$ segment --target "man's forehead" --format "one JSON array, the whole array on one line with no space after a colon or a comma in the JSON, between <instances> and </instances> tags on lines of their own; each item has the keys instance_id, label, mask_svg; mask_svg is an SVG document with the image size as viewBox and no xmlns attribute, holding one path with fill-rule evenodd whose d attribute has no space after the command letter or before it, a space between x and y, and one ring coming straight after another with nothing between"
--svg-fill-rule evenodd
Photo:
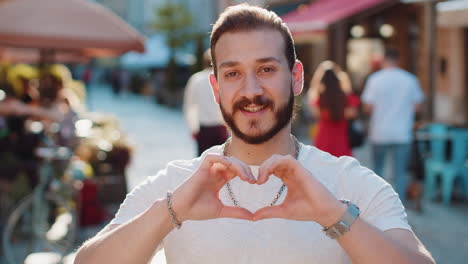
<instances>
[{"instance_id":1,"label":"man's forehead","mask_svg":"<svg viewBox=\"0 0 468 264\"><path fill-rule=\"evenodd\" d=\"M280 63L287 61L284 52L284 39L279 31L272 29L258 29L260 30L243 31L227 32L220 37L216 45L214 50L218 66L225 63L252 61L253 62L276 61Z\"/></svg>"}]
</instances>

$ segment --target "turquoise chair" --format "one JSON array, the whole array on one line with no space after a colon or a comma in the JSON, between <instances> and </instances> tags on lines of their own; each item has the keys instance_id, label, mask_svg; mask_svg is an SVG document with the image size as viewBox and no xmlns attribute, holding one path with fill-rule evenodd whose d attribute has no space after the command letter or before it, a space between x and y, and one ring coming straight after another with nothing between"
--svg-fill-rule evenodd
<instances>
[{"instance_id":1,"label":"turquoise chair","mask_svg":"<svg viewBox=\"0 0 468 264\"><path fill-rule=\"evenodd\" d=\"M465 163L467 155L468 139L468 129L451 129L449 133L452 144L451 159L444 164L444 168L441 173L442 181L442 201L446 204L450 204L450 202L452 195L454 183L457 176L464 176L466 168Z\"/></svg>"},{"instance_id":2,"label":"turquoise chair","mask_svg":"<svg viewBox=\"0 0 468 264\"><path fill-rule=\"evenodd\" d=\"M466 163L468 144L468 129L449 129L445 124L432 124L427 127L426 132L421 132L426 134L426 139L429 139L429 151L430 155L426 157L424 164L425 172L425 185L424 189L425 197L430 200L434 198L437 191L437 177L441 176L441 182L442 200L445 204L449 205L452 196L453 188L456 177L460 176L464 177L465 187L466 193L468 193L468 169ZM452 143L450 159L446 158L447 143L450 141ZM422 154L428 151L422 150Z\"/></svg>"},{"instance_id":3,"label":"turquoise chair","mask_svg":"<svg viewBox=\"0 0 468 264\"><path fill-rule=\"evenodd\" d=\"M424 131L420 131L416 134L419 135L419 141L420 153L425 156L424 167L425 172L424 193L426 199L431 200L435 197L437 189L436 182L437 176L441 174L445 168L446 162L446 155L448 131L448 125L435 123L427 126ZM429 142L429 149L428 152L425 148L421 147L423 143L420 139L427 139Z\"/></svg>"}]
</instances>

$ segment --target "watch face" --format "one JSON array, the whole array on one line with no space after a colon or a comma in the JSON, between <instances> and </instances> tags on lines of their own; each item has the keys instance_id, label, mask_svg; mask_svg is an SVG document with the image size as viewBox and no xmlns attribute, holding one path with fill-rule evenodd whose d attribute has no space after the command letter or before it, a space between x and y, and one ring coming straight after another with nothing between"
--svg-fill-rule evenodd
<instances>
[{"instance_id":1,"label":"watch face","mask_svg":"<svg viewBox=\"0 0 468 264\"><path fill-rule=\"evenodd\" d=\"M341 234L340 235L344 234L345 232L349 231L349 228L345 223L342 222L338 223L335 227L337 232Z\"/></svg>"}]
</instances>

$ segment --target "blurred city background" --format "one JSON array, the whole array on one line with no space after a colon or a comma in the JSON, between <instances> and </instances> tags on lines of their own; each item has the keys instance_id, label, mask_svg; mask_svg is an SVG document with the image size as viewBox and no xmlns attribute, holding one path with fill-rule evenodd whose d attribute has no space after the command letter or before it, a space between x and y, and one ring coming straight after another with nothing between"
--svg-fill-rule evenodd
<instances>
[{"instance_id":1,"label":"blurred city background","mask_svg":"<svg viewBox=\"0 0 468 264\"><path fill-rule=\"evenodd\" d=\"M289 27L295 41L297 55L305 67L305 92L309 87L312 76L319 64L331 59L350 75L353 92L359 96L363 91L367 77L378 69L386 47L394 47L400 51L400 66L417 77L425 96L422 111L415 122L413 146L408 171L411 176L406 204L409 221L413 229L439 263L457 264L466 263L468 255L468 135L468 97L468 0L259 0L255 1L209 0L0 0L0 232L1 238L0 263L73 263L74 252L82 242L94 235L110 221L127 193L148 176L154 174L171 160L197 157L196 143L185 121L183 109L185 87L191 75L203 69L203 53L209 46L209 33L219 14L228 6L244 2L265 7L279 14ZM304 93L295 100L299 107L292 132L304 143L313 144L315 119ZM370 145L365 141L353 150L353 155L365 166L372 167ZM153 263L166 263L161 251ZM386 169L383 177L392 183L390 169ZM368 120L363 114L360 119L365 129ZM462 132L461 140L457 135L454 130Z\"/></svg>"}]
</instances>

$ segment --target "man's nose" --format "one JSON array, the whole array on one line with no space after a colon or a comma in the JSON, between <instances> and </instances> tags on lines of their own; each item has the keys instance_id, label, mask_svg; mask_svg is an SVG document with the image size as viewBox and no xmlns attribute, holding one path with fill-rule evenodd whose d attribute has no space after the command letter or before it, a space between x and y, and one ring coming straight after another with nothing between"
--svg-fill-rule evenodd
<instances>
[{"instance_id":1,"label":"man's nose","mask_svg":"<svg viewBox=\"0 0 468 264\"><path fill-rule=\"evenodd\" d=\"M264 91L260 83L256 74L250 73L252 74L247 74L242 91L243 96L247 97L248 98L253 98L264 93Z\"/></svg>"}]
</instances>

